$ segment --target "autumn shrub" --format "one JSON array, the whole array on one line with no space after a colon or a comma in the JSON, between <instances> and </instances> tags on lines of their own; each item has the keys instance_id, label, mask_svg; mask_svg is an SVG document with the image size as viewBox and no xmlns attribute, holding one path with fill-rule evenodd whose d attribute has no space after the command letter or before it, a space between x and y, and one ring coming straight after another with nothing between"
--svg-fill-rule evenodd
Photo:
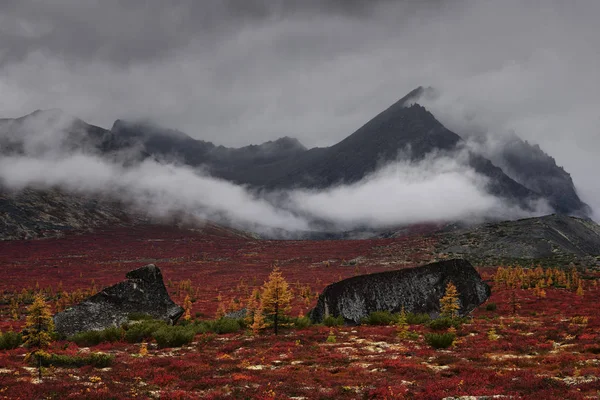
<instances>
[{"instance_id":1,"label":"autumn shrub","mask_svg":"<svg viewBox=\"0 0 600 400\"><path fill-rule=\"evenodd\" d=\"M425 334L425 339L427 343L431 346L436 349L447 348L451 346L456 338L456 334L451 332L444 333L429 333Z\"/></svg>"},{"instance_id":2,"label":"autumn shrub","mask_svg":"<svg viewBox=\"0 0 600 400\"><path fill-rule=\"evenodd\" d=\"M198 338L197 342L200 347L209 343L213 342L216 337L217 336L213 333L210 333L206 334L201 334Z\"/></svg>"},{"instance_id":3,"label":"autumn shrub","mask_svg":"<svg viewBox=\"0 0 600 400\"><path fill-rule=\"evenodd\" d=\"M497 309L497 304L492 302L493 303L487 303L485 307L486 311L496 311Z\"/></svg>"},{"instance_id":4,"label":"autumn shrub","mask_svg":"<svg viewBox=\"0 0 600 400\"><path fill-rule=\"evenodd\" d=\"M51 366L69 368L76 368L86 366L92 366L96 368L105 368L111 365L114 359L114 355L103 353L91 353L84 355L74 355L76 356L45 353L42 353L41 360L43 366L47 367Z\"/></svg>"},{"instance_id":5,"label":"autumn shrub","mask_svg":"<svg viewBox=\"0 0 600 400\"><path fill-rule=\"evenodd\" d=\"M330 330L329 334L326 340L326 343L328 343L332 344L337 342L336 336L335 335L333 331L334 330Z\"/></svg>"},{"instance_id":6,"label":"autumn shrub","mask_svg":"<svg viewBox=\"0 0 600 400\"><path fill-rule=\"evenodd\" d=\"M431 319L431 318L428 314L424 313L407 313L406 316L406 320L409 325L419 325L428 323Z\"/></svg>"},{"instance_id":7,"label":"autumn shrub","mask_svg":"<svg viewBox=\"0 0 600 400\"><path fill-rule=\"evenodd\" d=\"M21 333L16 332L12 331L8 331L0 334L0 350L7 350L16 348L20 346L23 342Z\"/></svg>"},{"instance_id":8,"label":"autumn shrub","mask_svg":"<svg viewBox=\"0 0 600 400\"><path fill-rule=\"evenodd\" d=\"M334 316L329 315L323 319L323 325L330 327L335 326L343 326L345 321L344 320L343 316L334 317Z\"/></svg>"},{"instance_id":9,"label":"autumn shrub","mask_svg":"<svg viewBox=\"0 0 600 400\"><path fill-rule=\"evenodd\" d=\"M159 348L174 347L179 347L191 343L195 337L196 331L191 326L163 326L154 332L152 336L156 341Z\"/></svg>"},{"instance_id":10,"label":"autumn shrub","mask_svg":"<svg viewBox=\"0 0 600 400\"><path fill-rule=\"evenodd\" d=\"M165 322L160 321L150 320L146 320L131 324L127 325L124 337L127 342L132 343L138 343L151 338L155 331L162 327L166 326Z\"/></svg>"},{"instance_id":11,"label":"autumn shrub","mask_svg":"<svg viewBox=\"0 0 600 400\"><path fill-rule=\"evenodd\" d=\"M376 311L371 313L370 313L368 317L364 319L364 322L369 325L388 325L393 324L397 321L397 317L388 311Z\"/></svg>"}]
</instances>

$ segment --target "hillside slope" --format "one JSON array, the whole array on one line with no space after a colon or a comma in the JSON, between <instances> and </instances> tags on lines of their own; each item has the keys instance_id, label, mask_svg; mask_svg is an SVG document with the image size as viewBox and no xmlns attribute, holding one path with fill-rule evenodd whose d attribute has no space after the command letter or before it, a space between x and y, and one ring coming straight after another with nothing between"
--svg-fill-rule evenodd
<instances>
[{"instance_id":1,"label":"hillside slope","mask_svg":"<svg viewBox=\"0 0 600 400\"><path fill-rule=\"evenodd\" d=\"M53 237L65 232L73 230L87 231L100 226L124 226L143 221L141 217L125 211L121 204L113 201L103 201L99 199L69 194L56 189L52 190L40 190L28 189L15 193L4 190L0 188L0 240L30 239L40 237Z\"/></svg>"},{"instance_id":2,"label":"hillside slope","mask_svg":"<svg viewBox=\"0 0 600 400\"><path fill-rule=\"evenodd\" d=\"M600 261L600 226L590 220L554 214L548 216L495 223L484 224L476 227L459 227L449 228L444 232L437 234L438 242L436 251L452 256L461 256L474 261L493 264L521 262L529 265L534 260L538 262L565 266L571 262L578 264L595 265Z\"/></svg>"}]
</instances>

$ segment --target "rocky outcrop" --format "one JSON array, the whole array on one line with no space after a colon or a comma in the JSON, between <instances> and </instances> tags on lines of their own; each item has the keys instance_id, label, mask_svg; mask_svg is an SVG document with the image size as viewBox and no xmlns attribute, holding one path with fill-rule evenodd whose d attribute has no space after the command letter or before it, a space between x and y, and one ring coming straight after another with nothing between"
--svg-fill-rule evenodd
<instances>
[{"instance_id":1,"label":"rocky outcrop","mask_svg":"<svg viewBox=\"0 0 600 400\"><path fill-rule=\"evenodd\" d=\"M477 226L451 226L436 236L436 253L452 254L456 257L468 258L479 264L496 265L521 264L535 262L544 266L567 265L571 262L583 266L596 267L600 258L600 225L591 220L556 214L518 220L489 223Z\"/></svg>"},{"instance_id":2,"label":"rocky outcrop","mask_svg":"<svg viewBox=\"0 0 600 400\"><path fill-rule=\"evenodd\" d=\"M57 332L61 335L68 336L82 331L101 330L113 326L119 326L128 320L131 313L141 313L150 315L155 318L172 324L176 322L184 312L184 309L176 304L171 300L165 287L160 269L153 264L149 264L126 274L127 280L106 288L95 295L72 307L55 315L54 320Z\"/></svg>"},{"instance_id":3,"label":"rocky outcrop","mask_svg":"<svg viewBox=\"0 0 600 400\"><path fill-rule=\"evenodd\" d=\"M241 308L241 309L227 313L224 316L224 318L237 319L242 319L246 317L247 315L247 309L245 308Z\"/></svg>"},{"instance_id":4,"label":"rocky outcrop","mask_svg":"<svg viewBox=\"0 0 600 400\"><path fill-rule=\"evenodd\" d=\"M452 282L457 288L460 295L460 314L465 315L487 300L490 295L490 289L470 263L465 260L456 259L438 262L419 267L352 277L330 285L323 291L310 315L313 322L320 322L327 316L342 316L347 323L359 323L361 319L376 311L400 312L403 306L406 312L425 313L435 316L439 315L439 300L443 296L447 283Z\"/></svg>"}]
</instances>

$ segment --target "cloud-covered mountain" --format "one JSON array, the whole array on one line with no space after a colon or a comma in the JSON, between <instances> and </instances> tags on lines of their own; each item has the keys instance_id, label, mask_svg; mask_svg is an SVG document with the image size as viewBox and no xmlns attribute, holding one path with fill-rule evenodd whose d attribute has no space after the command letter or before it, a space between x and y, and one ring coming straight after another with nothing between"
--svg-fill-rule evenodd
<instances>
[{"instance_id":1,"label":"cloud-covered mountain","mask_svg":"<svg viewBox=\"0 0 600 400\"><path fill-rule=\"evenodd\" d=\"M529 144L515 135L499 140L490 137L456 133L449 130L418 102L427 91L419 87L373 118L341 142L329 147L307 149L296 139L285 137L258 145L230 148L195 139L180 131L164 128L147 121L132 122L117 120L110 129L104 129L67 116L59 110L37 111L21 118L0 120L0 154L3 159L0 183L13 190L28 187L39 188L61 186L87 193L112 191L117 196L128 190L132 190L125 202L132 203L130 196L149 196L145 204L167 203L170 211L202 212L202 216L222 218L235 223L241 216L245 223L260 224L264 223L277 229L314 229L315 221L330 227L380 226L466 218L489 219L511 218L531 212L555 211L560 213L588 216L591 209L580 200L569 174L537 146ZM184 199L168 177L174 170L190 191ZM210 202L207 190L228 198L236 197L240 202L221 201L216 197ZM162 181L158 178L161 165L170 170ZM253 211L240 211L247 204L258 207ZM48 172L58 164L63 174ZM42 174L33 171L41 165L46 166ZM69 173L69 164L78 170ZM67 163L74 156L79 157L75 162Z\"/></svg>"}]
</instances>

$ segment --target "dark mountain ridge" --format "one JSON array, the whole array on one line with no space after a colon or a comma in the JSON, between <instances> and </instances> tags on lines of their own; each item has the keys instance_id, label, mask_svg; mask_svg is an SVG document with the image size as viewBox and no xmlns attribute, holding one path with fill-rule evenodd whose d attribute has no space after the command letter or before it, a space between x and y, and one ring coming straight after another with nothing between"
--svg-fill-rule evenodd
<instances>
[{"instance_id":1,"label":"dark mountain ridge","mask_svg":"<svg viewBox=\"0 0 600 400\"><path fill-rule=\"evenodd\" d=\"M590 213L589 207L579 199L569 174L556 165L555 161L538 147L532 146L515 136L495 152L478 151L468 146L464 138L446 128L427 110L417 103L420 97L428 95L432 90L419 87L377 115L345 139L330 147L308 149L295 139L286 137L258 145L251 145L239 148L229 148L193 138L182 132L157 126L148 122L131 122L117 120L109 131L77 119L70 119L59 110L37 111L21 118L0 120L0 155L33 154L43 153L48 148L68 152L77 150L128 163L135 163L148 158L202 168L213 176L257 189L276 190L298 188L324 190L340 184L352 184L362 180L386 164L397 161L415 162L441 155L456 158L487 179L487 191L527 210L534 201L545 200L558 213L586 216ZM40 130L54 130L45 140L36 140L35 134Z\"/></svg>"}]
</instances>

